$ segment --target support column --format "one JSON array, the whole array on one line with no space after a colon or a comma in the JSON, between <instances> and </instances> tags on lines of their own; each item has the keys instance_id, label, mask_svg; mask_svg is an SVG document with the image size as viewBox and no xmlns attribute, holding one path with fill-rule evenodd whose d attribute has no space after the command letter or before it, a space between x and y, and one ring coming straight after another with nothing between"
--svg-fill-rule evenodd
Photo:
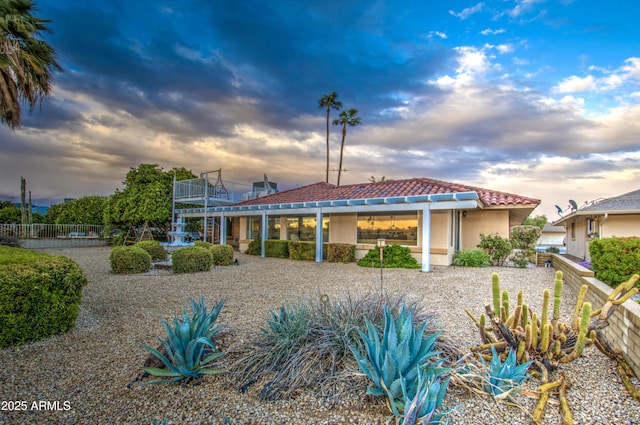
<instances>
[{"instance_id":1,"label":"support column","mask_svg":"<svg viewBox=\"0 0 640 425\"><path fill-rule=\"evenodd\" d=\"M266 211L262 211L261 228L261 257L265 257L265 242L268 236L268 223Z\"/></svg>"},{"instance_id":2,"label":"support column","mask_svg":"<svg viewBox=\"0 0 640 425\"><path fill-rule=\"evenodd\" d=\"M225 216L223 211L220 216L220 244L226 244L227 223L226 217Z\"/></svg>"},{"instance_id":3,"label":"support column","mask_svg":"<svg viewBox=\"0 0 640 425\"><path fill-rule=\"evenodd\" d=\"M431 246L430 240L431 228L431 217L430 204L426 204L426 205L422 210L422 230L421 234L422 250L422 272L431 272L430 250Z\"/></svg>"},{"instance_id":4,"label":"support column","mask_svg":"<svg viewBox=\"0 0 640 425\"><path fill-rule=\"evenodd\" d=\"M322 210L318 210L316 213L316 257L315 261L319 263L323 261L323 217Z\"/></svg>"}]
</instances>

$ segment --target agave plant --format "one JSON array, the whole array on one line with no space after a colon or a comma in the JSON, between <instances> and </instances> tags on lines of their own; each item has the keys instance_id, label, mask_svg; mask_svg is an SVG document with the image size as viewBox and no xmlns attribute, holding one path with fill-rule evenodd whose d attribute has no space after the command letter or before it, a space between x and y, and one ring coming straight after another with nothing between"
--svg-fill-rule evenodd
<instances>
[{"instance_id":1,"label":"agave plant","mask_svg":"<svg viewBox=\"0 0 640 425\"><path fill-rule=\"evenodd\" d=\"M372 322L366 321L367 333L359 332L364 343L366 354L361 354L354 347L350 347L356 359L361 370L369 377L373 384L367 389L368 393L375 396L384 395L388 396L388 406L395 416L400 416L405 407L405 400L412 399L418 394L421 372L428 373L435 377L445 373L449 370L438 366L444 360L437 357L441 352L434 351L436 341L442 332L437 332L425 337L426 320L419 328L414 327L412 310L408 310L403 307L396 320L386 306L384 310L385 320L384 331L382 337Z\"/></svg>"},{"instance_id":2,"label":"agave plant","mask_svg":"<svg viewBox=\"0 0 640 425\"><path fill-rule=\"evenodd\" d=\"M211 369L207 367L215 360L224 354L218 351L213 341L216 334L223 326L214 324L224 304L224 298L208 312L206 307L204 297L198 302L189 299L191 307L191 316L184 307L182 317L174 317L172 326L163 320L162 323L167 335L167 339L158 338L167 355L156 349L147 346L143 347L160 360L167 369L150 367L143 369L151 375L169 379L158 379L147 383L175 382L180 380L198 378L204 375L220 373L219 370ZM206 346L212 352L204 358Z\"/></svg>"},{"instance_id":3,"label":"agave plant","mask_svg":"<svg viewBox=\"0 0 640 425\"><path fill-rule=\"evenodd\" d=\"M503 363L492 345L492 358L489 364L488 371L485 377L485 383L484 387L486 391L499 398L504 398L519 391L519 387L528 377L527 372L529 367L532 363L531 361L517 365L516 352L512 349ZM483 364L485 363L481 356Z\"/></svg>"},{"instance_id":4,"label":"agave plant","mask_svg":"<svg viewBox=\"0 0 640 425\"><path fill-rule=\"evenodd\" d=\"M435 413L442 403L449 383L449 379L443 380L434 377L433 371L429 371L426 378L420 373L418 367L418 374L416 392L412 398L408 393L404 381L402 383L403 395L405 399L404 412L401 424L406 425L429 424L437 424L448 425L448 420L444 421L443 416L450 412Z\"/></svg>"}]
</instances>

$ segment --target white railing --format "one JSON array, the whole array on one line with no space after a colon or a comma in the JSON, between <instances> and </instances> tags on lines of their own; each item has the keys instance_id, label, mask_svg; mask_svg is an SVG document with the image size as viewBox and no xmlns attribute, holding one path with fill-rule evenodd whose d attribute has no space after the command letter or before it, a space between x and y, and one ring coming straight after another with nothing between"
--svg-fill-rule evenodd
<instances>
[{"instance_id":1,"label":"white railing","mask_svg":"<svg viewBox=\"0 0 640 425\"><path fill-rule=\"evenodd\" d=\"M69 238L86 239L104 239L104 225L66 224L33 224L29 225L15 224L0 224L0 235L8 237L15 237L19 239L65 239Z\"/></svg>"}]
</instances>

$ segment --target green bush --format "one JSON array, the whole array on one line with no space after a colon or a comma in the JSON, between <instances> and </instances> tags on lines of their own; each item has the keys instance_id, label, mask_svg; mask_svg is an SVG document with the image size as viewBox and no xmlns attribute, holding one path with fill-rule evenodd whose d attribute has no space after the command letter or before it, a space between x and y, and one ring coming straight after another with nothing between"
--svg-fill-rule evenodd
<instances>
[{"instance_id":1,"label":"green bush","mask_svg":"<svg viewBox=\"0 0 640 425\"><path fill-rule=\"evenodd\" d=\"M210 249L212 256L213 265L220 266L227 266L233 264L234 258L234 251L232 246L227 244L221 244L217 245L212 245Z\"/></svg>"},{"instance_id":2,"label":"green bush","mask_svg":"<svg viewBox=\"0 0 640 425\"><path fill-rule=\"evenodd\" d=\"M38 340L67 331L73 327L79 311L82 289L87 283L87 279L79 266L69 258L38 253L19 248L0 247L0 309L0 348Z\"/></svg>"},{"instance_id":3,"label":"green bush","mask_svg":"<svg viewBox=\"0 0 640 425\"><path fill-rule=\"evenodd\" d=\"M485 251L481 249L468 249L459 251L454 255L453 264L457 266L470 267L485 267L491 265L489 254Z\"/></svg>"},{"instance_id":4,"label":"green bush","mask_svg":"<svg viewBox=\"0 0 640 425\"><path fill-rule=\"evenodd\" d=\"M139 273L146 272L150 270L152 258L150 254L144 249L134 245L130 246L116 246L112 248L110 255L110 263L113 273L125 274L132 273Z\"/></svg>"},{"instance_id":5,"label":"green bush","mask_svg":"<svg viewBox=\"0 0 640 425\"><path fill-rule=\"evenodd\" d=\"M511 260L516 267L521 268L526 268L529 263L532 262L530 252L529 250L518 250L513 253ZM535 251L534 254L535 256Z\"/></svg>"},{"instance_id":6,"label":"green bush","mask_svg":"<svg viewBox=\"0 0 640 425\"><path fill-rule=\"evenodd\" d=\"M211 269L213 262L213 258L211 250L197 246L191 246L176 250L171 254L173 270L176 273L186 273L208 271Z\"/></svg>"},{"instance_id":7,"label":"green bush","mask_svg":"<svg viewBox=\"0 0 640 425\"><path fill-rule=\"evenodd\" d=\"M213 244L209 242L205 241L197 240L198 241L194 241L194 246L203 247L209 249L213 246Z\"/></svg>"},{"instance_id":8,"label":"green bush","mask_svg":"<svg viewBox=\"0 0 640 425\"><path fill-rule=\"evenodd\" d=\"M244 253L251 255L261 255L261 247L262 243L261 238L256 238L250 242L247 249Z\"/></svg>"},{"instance_id":9,"label":"green bush","mask_svg":"<svg viewBox=\"0 0 640 425\"><path fill-rule=\"evenodd\" d=\"M550 248L549 246L546 250L547 253L554 253L558 254L560 253L560 249L558 247L552 246Z\"/></svg>"},{"instance_id":10,"label":"green bush","mask_svg":"<svg viewBox=\"0 0 640 425\"><path fill-rule=\"evenodd\" d=\"M314 261L316 254L315 242L301 241L288 241L289 258L295 260L299 260Z\"/></svg>"},{"instance_id":11,"label":"green bush","mask_svg":"<svg viewBox=\"0 0 640 425\"><path fill-rule=\"evenodd\" d=\"M612 237L613 238L596 239L592 241L589 246L589 250L591 258L591 264L597 278L608 285L614 287L627 280L634 274L640 272L640 238L636 237L622 237L618 238Z\"/></svg>"},{"instance_id":12,"label":"green bush","mask_svg":"<svg viewBox=\"0 0 640 425\"><path fill-rule=\"evenodd\" d=\"M522 225L520 226L513 226L511 229L511 234L510 239L512 243L512 248L517 249L530 250L534 248L535 243L538 239L541 233L540 227L531 225Z\"/></svg>"},{"instance_id":13,"label":"green bush","mask_svg":"<svg viewBox=\"0 0 640 425\"><path fill-rule=\"evenodd\" d=\"M290 241L284 240L265 240L265 257L285 258L289 258L289 249L288 242Z\"/></svg>"},{"instance_id":14,"label":"green bush","mask_svg":"<svg viewBox=\"0 0 640 425\"><path fill-rule=\"evenodd\" d=\"M411 254L410 248L395 244L386 245L383 250L383 262L382 267L387 268L420 268L420 266L415 258ZM364 267L380 267L380 254L379 247L376 247L372 249L362 258L358 261L357 265Z\"/></svg>"},{"instance_id":15,"label":"green bush","mask_svg":"<svg viewBox=\"0 0 640 425\"><path fill-rule=\"evenodd\" d=\"M165 250L162 246L159 241L152 240L143 241L139 242L134 245L145 250L150 254L153 261L165 260L167 254Z\"/></svg>"},{"instance_id":16,"label":"green bush","mask_svg":"<svg viewBox=\"0 0 640 425\"><path fill-rule=\"evenodd\" d=\"M327 246L327 251L326 258L328 262L350 263L355 261L355 257L356 245L352 244L344 244L329 243Z\"/></svg>"},{"instance_id":17,"label":"green bush","mask_svg":"<svg viewBox=\"0 0 640 425\"><path fill-rule=\"evenodd\" d=\"M502 266L512 250L512 245L510 241L497 235L488 235L480 234L481 243L476 246L486 251L490 257L491 265L496 266Z\"/></svg>"}]
</instances>

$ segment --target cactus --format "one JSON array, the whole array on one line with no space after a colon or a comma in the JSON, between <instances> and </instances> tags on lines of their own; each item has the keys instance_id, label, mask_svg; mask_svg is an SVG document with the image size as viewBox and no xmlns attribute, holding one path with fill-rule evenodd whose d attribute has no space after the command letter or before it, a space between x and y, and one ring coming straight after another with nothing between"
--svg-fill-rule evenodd
<instances>
[{"instance_id":1,"label":"cactus","mask_svg":"<svg viewBox=\"0 0 640 425\"><path fill-rule=\"evenodd\" d=\"M553 315L552 322L555 328L560 318L560 309L562 290L563 289L562 272L557 270L554 285L554 292Z\"/></svg>"},{"instance_id":2,"label":"cactus","mask_svg":"<svg viewBox=\"0 0 640 425\"><path fill-rule=\"evenodd\" d=\"M500 287L499 276L495 271L492 275L492 294L493 298L494 314L499 317L501 313L501 306L500 293L501 295Z\"/></svg>"}]
</instances>

